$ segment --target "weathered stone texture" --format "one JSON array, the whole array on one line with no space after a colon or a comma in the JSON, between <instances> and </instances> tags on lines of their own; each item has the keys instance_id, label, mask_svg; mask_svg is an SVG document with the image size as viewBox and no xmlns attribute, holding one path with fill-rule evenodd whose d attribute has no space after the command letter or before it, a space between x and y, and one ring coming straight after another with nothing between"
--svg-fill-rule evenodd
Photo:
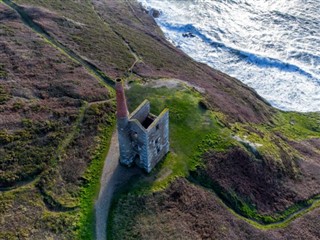
<instances>
[{"instance_id":1,"label":"weathered stone texture","mask_svg":"<svg viewBox=\"0 0 320 240\"><path fill-rule=\"evenodd\" d=\"M136 110L130 114L129 118L131 119L135 119L137 120L141 123L142 122L146 119L150 112L150 104L148 100L144 100Z\"/></svg>"},{"instance_id":2,"label":"weathered stone texture","mask_svg":"<svg viewBox=\"0 0 320 240\"><path fill-rule=\"evenodd\" d=\"M169 149L169 112L166 108L155 120L150 126L148 129L148 158L150 159L149 164L147 172L151 171L154 166L168 153Z\"/></svg>"},{"instance_id":3,"label":"weathered stone texture","mask_svg":"<svg viewBox=\"0 0 320 240\"><path fill-rule=\"evenodd\" d=\"M128 116L127 111L124 107L127 104L122 101L126 101L121 80L117 80L116 84L117 98L117 109L122 113L117 115L117 120L118 136L120 151L120 163L124 165L129 166L136 164L147 172L150 172L153 168L169 151L169 113L168 109L163 110L161 114L158 117L150 113L150 104L148 100L145 100L133 113Z\"/></svg>"}]
</instances>

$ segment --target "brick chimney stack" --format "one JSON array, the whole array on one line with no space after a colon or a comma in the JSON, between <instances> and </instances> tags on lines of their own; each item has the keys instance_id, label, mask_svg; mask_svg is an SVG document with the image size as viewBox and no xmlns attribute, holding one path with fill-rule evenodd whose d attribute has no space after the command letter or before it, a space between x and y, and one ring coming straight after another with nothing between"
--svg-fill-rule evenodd
<instances>
[{"instance_id":1,"label":"brick chimney stack","mask_svg":"<svg viewBox=\"0 0 320 240\"><path fill-rule=\"evenodd\" d=\"M128 116L128 112L126 100L123 86L122 81L121 79L116 79L116 94L117 112L117 118L127 118Z\"/></svg>"},{"instance_id":2,"label":"brick chimney stack","mask_svg":"<svg viewBox=\"0 0 320 240\"><path fill-rule=\"evenodd\" d=\"M124 164L124 165L128 166L132 165L133 161L132 145L131 140L129 134L130 130L129 125L128 112L126 100L122 81L121 79L116 79L116 84L115 86L116 90L117 112L116 114L117 118L118 142L119 141L120 163Z\"/></svg>"}]
</instances>

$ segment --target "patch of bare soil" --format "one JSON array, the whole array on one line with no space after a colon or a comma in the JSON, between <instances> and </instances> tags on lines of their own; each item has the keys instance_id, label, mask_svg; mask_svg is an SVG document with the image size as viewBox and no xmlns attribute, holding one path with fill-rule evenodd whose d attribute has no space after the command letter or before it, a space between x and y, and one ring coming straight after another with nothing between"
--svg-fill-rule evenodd
<instances>
[{"instance_id":1,"label":"patch of bare soil","mask_svg":"<svg viewBox=\"0 0 320 240\"><path fill-rule=\"evenodd\" d=\"M183 81L179 79L159 79L157 80L151 80L146 83L146 86L154 88L157 88L166 87L170 89L171 88L183 88L183 85L186 85L191 88L201 93L205 93L205 89L201 88L191 84L188 82Z\"/></svg>"},{"instance_id":2,"label":"patch of bare soil","mask_svg":"<svg viewBox=\"0 0 320 240\"><path fill-rule=\"evenodd\" d=\"M299 239L312 240L319 239L320 235L319 229L320 225L319 217L320 211L319 209L291 222L288 226L282 229L274 230L261 230L257 229L245 221L240 219L227 210L213 193L202 188L191 184L187 180L179 179L172 184L166 191L155 193L149 196L140 197L132 196L128 196L120 200L115 210L115 224L112 230L113 239L193 239L242 239Z\"/></svg>"}]
</instances>

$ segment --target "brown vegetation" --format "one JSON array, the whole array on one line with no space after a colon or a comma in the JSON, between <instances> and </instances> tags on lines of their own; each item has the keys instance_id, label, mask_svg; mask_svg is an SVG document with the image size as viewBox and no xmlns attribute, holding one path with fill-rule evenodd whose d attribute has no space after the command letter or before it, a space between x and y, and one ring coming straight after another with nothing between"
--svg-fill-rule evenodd
<instances>
[{"instance_id":1,"label":"brown vegetation","mask_svg":"<svg viewBox=\"0 0 320 240\"><path fill-rule=\"evenodd\" d=\"M226 200L231 201L230 204L234 204L230 198L235 197L253 206L259 213L272 215L274 213L283 211L294 204L310 198L319 193L320 178L319 174L320 170L319 160L313 163L306 161L292 159L287 155L283 154L282 159L284 166L279 166L275 160L261 156L260 159L240 148L235 148L227 152L219 153L207 153L204 158L205 168L199 169L196 175L216 186L220 191L225 192L229 195ZM295 169L300 169L297 174Z\"/></svg>"},{"instance_id":2,"label":"brown vegetation","mask_svg":"<svg viewBox=\"0 0 320 240\"><path fill-rule=\"evenodd\" d=\"M2 191L0 202L1 219L0 238L72 239L79 228L79 202L80 188L89 182L84 173L92 161L92 154L101 141L100 137L105 127L112 125L114 110L112 103L106 101L111 95L85 68L68 57L25 25L17 13L0 2L0 60L0 186ZM111 77L128 76L129 68L136 62L132 70L134 76L146 81L151 78L167 77L185 80L206 90L205 107L221 112L229 118L221 125L228 125L233 122L272 123L271 117L276 111L251 89L238 81L203 64L197 63L167 42L152 18L135 1L112 1L16 0L28 17L43 28L51 36L63 45L96 66ZM143 197L128 197L120 201L114 214L114 228L115 238L168 239L211 239L258 239L294 239L296 234L301 239L319 239L319 209L296 221L283 230L263 232L236 218L221 206L213 194L184 180L179 180L166 191ZM263 214L284 209L297 201L305 199L317 193L320 181L319 172L319 139L295 141L282 138L309 161L295 160L284 151L281 156L283 165L279 165L270 157L253 155L237 148L225 153L208 153L205 158L205 167L197 173L206 177L206 181L220 186L224 192L235 193L243 201L248 202ZM17 188L9 191L10 187Z\"/></svg>"},{"instance_id":3,"label":"brown vegetation","mask_svg":"<svg viewBox=\"0 0 320 240\"><path fill-rule=\"evenodd\" d=\"M92 159L94 151L101 141L98 137L106 126L113 125L114 106L112 102L106 102L109 98L109 91L103 86L79 64L74 62L30 29L23 24L17 13L0 3L0 46L2 50L0 54L1 61L0 76L0 161L1 218L0 239L43 239L51 237L57 239L73 239L79 221L78 216L80 189L86 182L83 176Z\"/></svg>"},{"instance_id":4,"label":"brown vegetation","mask_svg":"<svg viewBox=\"0 0 320 240\"><path fill-rule=\"evenodd\" d=\"M159 30L155 22L145 11L140 5L133 1L122 1L121 3L113 1L109 1L103 5L100 1L94 0L93 3L96 10L107 23L124 39L142 60L142 62L136 64L133 70L135 73L144 77L151 77L155 78L164 77L171 77L181 79L206 89L206 96L212 108L225 113L230 117L229 121L242 121L257 122L266 121L272 113L270 106L259 96L254 91L238 81L225 74L211 68L204 64L197 63L184 53L167 42L164 36Z\"/></svg>"},{"instance_id":5,"label":"brown vegetation","mask_svg":"<svg viewBox=\"0 0 320 240\"><path fill-rule=\"evenodd\" d=\"M84 178L84 174L94 154L93 143L96 141L95 138L105 125L112 125L114 117L113 116L115 109L112 103L103 103L101 104L93 104L88 109L81 124L81 127L74 138L66 148L63 155L61 158L57 167L53 169L49 169L46 174L42 177L38 184L39 189L47 196L47 204L50 208L59 210L61 209L73 209L79 205L79 199L78 197L81 186L87 183L87 179Z\"/></svg>"},{"instance_id":6,"label":"brown vegetation","mask_svg":"<svg viewBox=\"0 0 320 240\"><path fill-rule=\"evenodd\" d=\"M238 81L203 64L197 63L181 51L168 43L152 18L143 10L139 4L133 1L92 1L92 5L84 1L76 3L69 1L39 2L31 0L18 0L19 3L25 4L24 9L33 20L39 24L63 44L91 61L110 76L124 76L135 60L134 55L141 59L134 67L132 71L136 74L146 78L172 77L181 79L206 89L206 96L212 108L227 114L230 121L257 122L267 121L272 114L273 110L266 102L251 89ZM67 13L70 18L61 17L59 13Z\"/></svg>"},{"instance_id":7,"label":"brown vegetation","mask_svg":"<svg viewBox=\"0 0 320 240\"><path fill-rule=\"evenodd\" d=\"M191 184L185 180L179 179L172 184L166 191L155 193L148 196L136 197L128 195L120 200L113 214L114 222L110 236L114 239L222 239L297 239L314 240L319 239L320 235L319 229L320 225L319 216L320 210L317 210L299 219L295 220L286 227L278 230L260 230L240 219L227 210L213 193Z\"/></svg>"},{"instance_id":8,"label":"brown vegetation","mask_svg":"<svg viewBox=\"0 0 320 240\"><path fill-rule=\"evenodd\" d=\"M2 96L0 127L1 160L0 187L8 187L19 181L26 180L40 173L54 156L56 149L63 138L71 131L71 127L76 119L83 101L96 101L108 98L108 92L90 75L80 65L75 63L48 44L28 28L24 26L16 13L0 4L0 15L2 19L2 33L0 44L3 50L0 54L2 61L2 71L6 73L1 82Z\"/></svg>"}]
</instances>

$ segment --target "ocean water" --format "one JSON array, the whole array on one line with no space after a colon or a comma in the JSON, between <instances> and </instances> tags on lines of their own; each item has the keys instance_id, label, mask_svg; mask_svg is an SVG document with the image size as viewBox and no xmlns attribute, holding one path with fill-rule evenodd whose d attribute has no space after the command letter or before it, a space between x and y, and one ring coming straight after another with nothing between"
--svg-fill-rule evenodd
<instances>
[{"instance_id":1,"label":"ocean water","mask_svg":"<svg viewBox=\"0 0 320 240\"><path fill-rule=\"evenodd\" d=\"M170 42L196 60L207 64L238 79L253 88L262 96L274 106L280 109L304 112L313 111L320 111L320 0L206 0L138 0L147 9L155 9L160 11L160 15L156 20Z\"/></svg>"}]
</instances>

